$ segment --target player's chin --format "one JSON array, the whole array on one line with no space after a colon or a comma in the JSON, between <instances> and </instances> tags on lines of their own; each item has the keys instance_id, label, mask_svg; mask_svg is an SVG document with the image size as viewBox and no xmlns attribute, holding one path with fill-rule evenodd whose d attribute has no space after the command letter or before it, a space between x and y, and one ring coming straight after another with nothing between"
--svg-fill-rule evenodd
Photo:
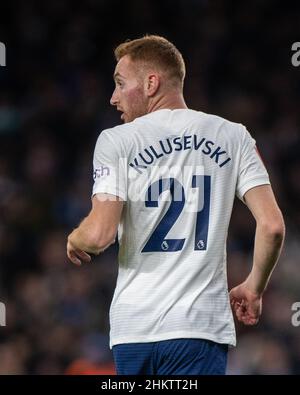
<instances>
[{"instance_id":1,"label":"player's chin","mask_svg":"<svg viewBox=\"0 0 300 395\"><path fill-rule=\"evenodd\" d=\"M122 112L121 119L124 123L127 123L131 121L128 116L127 114L123 113Z\"/></svg>"}]
</instances>

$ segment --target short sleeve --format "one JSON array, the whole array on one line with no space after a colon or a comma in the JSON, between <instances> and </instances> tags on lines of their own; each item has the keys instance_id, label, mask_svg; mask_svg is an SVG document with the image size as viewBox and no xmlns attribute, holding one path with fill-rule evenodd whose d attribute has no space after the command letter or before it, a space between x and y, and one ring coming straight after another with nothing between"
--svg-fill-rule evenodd
<instances>
[{"instance_id":1,"label":"short sleeve","mask_svg":"<svg viewBox=\"0 0 300 395\"><path fill-rule=\"evenodd\" d=\"M117 141L113 141L113 137L106 131L103 131L98 138L94 151L93 164L93 177L94 181L92 194L93 196L98 193L108 193L119 197L123 200L127 200L127 188L126 159L123 154L122 156L120 143Z\"/></svg>"},{"instance_id":2,"label":"short sleeve","mask_svg":"<svg viewBox=\"0 0 300 395\"><path fill-rule=\"evenodd\" d=\"M270 184L269 176L259 153L256 146L256 141L251 136L244 126L242 126L244 134L242 142L241 155L239 166L237 183L236 190L236 194L238 198L244 202L243 198L246 192L252 188L261 185Z\"/></svg>"}]
</instances>

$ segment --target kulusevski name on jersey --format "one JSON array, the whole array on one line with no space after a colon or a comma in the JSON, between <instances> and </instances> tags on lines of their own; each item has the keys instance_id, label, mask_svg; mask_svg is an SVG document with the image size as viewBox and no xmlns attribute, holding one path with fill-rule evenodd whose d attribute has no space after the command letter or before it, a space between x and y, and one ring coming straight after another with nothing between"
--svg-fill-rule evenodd
<instances>
[{"instance_id":1,"label":"kulusevski name on jersey","mask_svg":"<svg viewBox=\"0 0 300 395\"><path fill-rule=\"evenodd\" d=\"M218 145L215 149L216 143L210 140L208 140L204 137L199 140L199 136L192 134L194 135L177 136L170 138L170 137L163 140L159 140L158 144L147 146L149 147L143 149L143 151L138 153L137 155L129 165L141 174L143 169L147 169L148 165L152 165L155 160L175 152L190 149L198 150L201 148L202 153L211 157L220 168L227 164L231 160L226 151L219 146Z\"/></svg>"}]
</instances>

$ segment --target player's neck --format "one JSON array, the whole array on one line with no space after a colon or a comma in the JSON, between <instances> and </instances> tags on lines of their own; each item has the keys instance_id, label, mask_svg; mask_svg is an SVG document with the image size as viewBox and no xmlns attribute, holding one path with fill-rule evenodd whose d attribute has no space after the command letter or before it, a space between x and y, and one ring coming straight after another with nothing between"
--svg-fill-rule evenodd
<instances>
[{"instance_id":1,"label":"player's neck","mask_svg":"<svg viewBox=\"0 0 300 395\"><path fill-rule=\"evenodd\" d=\"M149 113L159 110L164 109L186 109L188 108L186 104L182 94L181 94L175 93L177 94L169 95L165 95L154 99L149 103L148 112Z\"/></svg>"}]
</instances>

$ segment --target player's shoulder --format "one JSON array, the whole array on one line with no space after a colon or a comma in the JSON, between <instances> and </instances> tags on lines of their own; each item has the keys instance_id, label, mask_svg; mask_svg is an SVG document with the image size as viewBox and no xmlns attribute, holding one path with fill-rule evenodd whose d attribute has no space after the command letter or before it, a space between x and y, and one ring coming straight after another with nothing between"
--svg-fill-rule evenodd
<instances>
[{"instance_id":1,"label":"player's shoulder","mask_svg":"<svg viewBox=\"0 0 300 395\"><path fill-rule=\"evenodd\" d=\"M117 146L128 139L128 136L132 130L132 126L130 122L125 124L117 125L113 127L105 129L104 129L99 133L98 138L98 144L104 142L104 141L113 145Z\"/></svg>"},{"instance_id":2,"label":"player's shoulder","mask_svg":"<svg viewBox=\"0 0 300 395\"><path fill-rule=\"evenodd\" d=\"M218 115L206 113L201 112L201 116L203 117L203 124L205 125L205 129L212 131L214 131L215 135L219 138L231 143L231 144L236 145L244 144L245 139L250 136L249 132L248 132L246 127L241 123L232 121L228 119Z\"/></svg>"},{"instance_id":3,"label":"player's shoulder","mask_svg":"<svg viewBox=\"0 0 300 395\"><path fill-rule=\"evenodd\" d=\"M122 134L130 132L133 128L132 122L127 123L121 124L113 127L102 130L101 134L104 136L109 137L114 139L119 138L123 135Z\"/></svg>"},{"instance_id":4,"label":"player's shoulder","mask_svg":"<svg viewBox=\"0 0 300 395\"><path fill-rule=\"evenodd\" d=\"M133 145L133 139L136 134L140 131L145 122L149 122L149 114L145 115L137 118L130 122L125 123L117 125L111 128L105 129L101 132L102 138L105 138L113 142L113 143L122 145L126 147Z\"/></svg>"},{"instance_id":5,"label":"player's shoulder","mask_svg":"<svg viewBox=\"0 0 300 395\"><path fill-rule=\"evenodd\" d=\"M234 133L243 134L245 128L243 124L236 122L230 120L221 116L214 114L213 114L197 111L203 119L206 122L221 128L225 128L228 132Z\"/></svg>"}]
</instances>

